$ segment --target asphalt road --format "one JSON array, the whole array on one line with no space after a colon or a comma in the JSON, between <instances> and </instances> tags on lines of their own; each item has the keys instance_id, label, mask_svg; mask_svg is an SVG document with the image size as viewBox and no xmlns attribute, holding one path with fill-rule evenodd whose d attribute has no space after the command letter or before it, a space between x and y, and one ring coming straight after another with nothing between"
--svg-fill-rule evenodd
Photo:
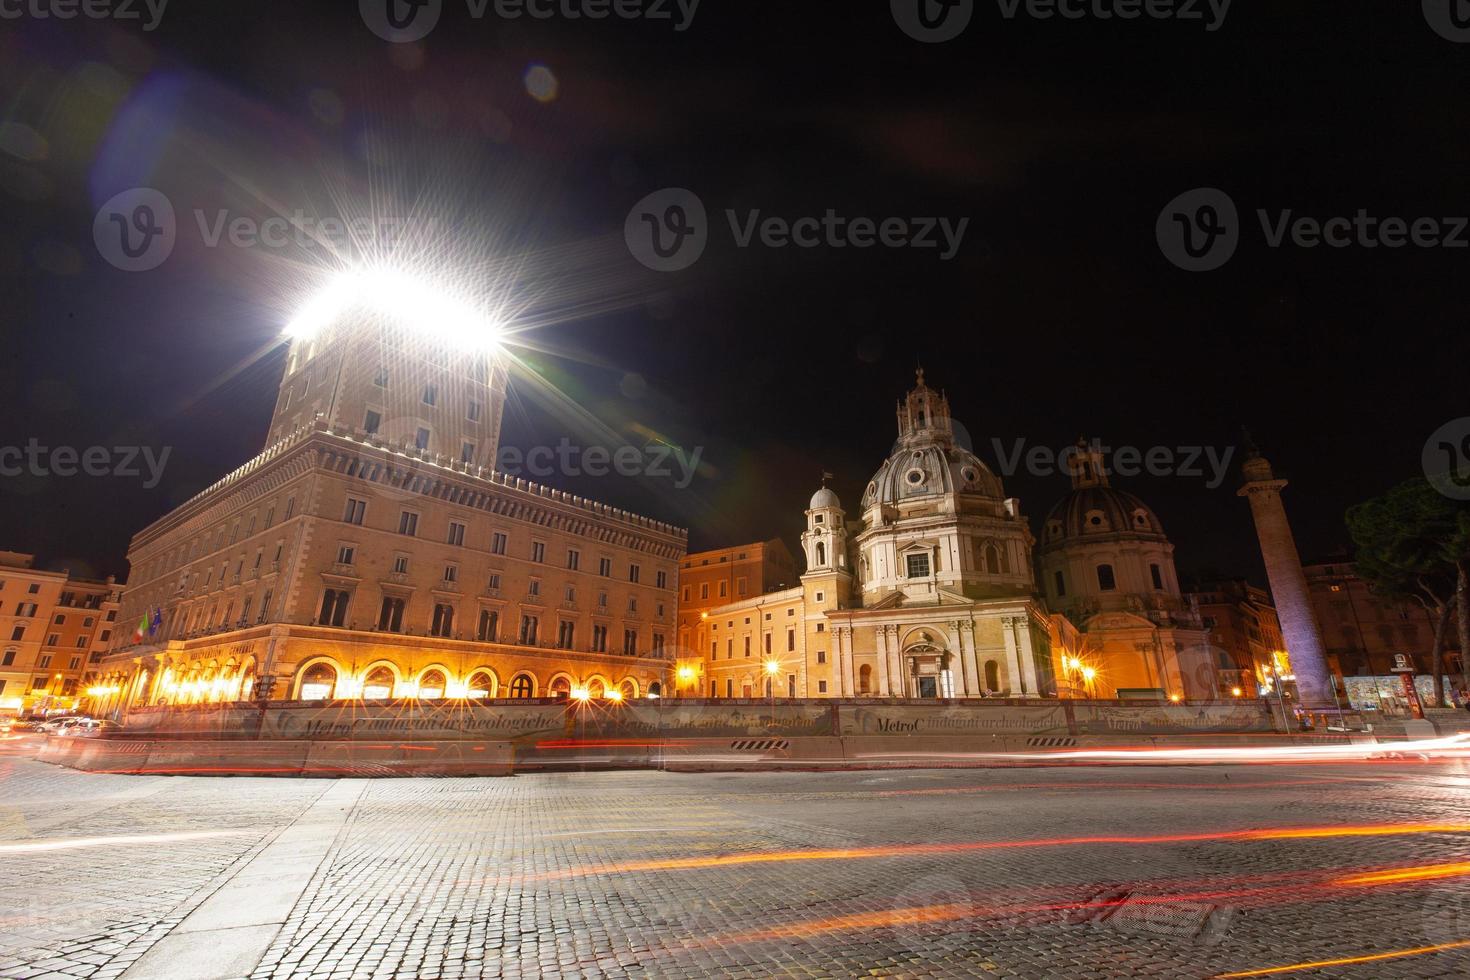
<instances>
[{"instance_id":1,"label":"asphalt road","mask_svg":"<svg viewBox=\"0 0 1470 980\"><path fill-rule=\"evenodd\" d=\"M1402 762L1323 766L1073 768L734 774L566 773L495 779L332 780L94 775L33 762L31 737L0 742L0 977L310 977L763 976L1204 977L1239 975L1372 978L1470 976L1470 763ZM1311 962L1352 959L1360 962L1258 974Z\"/></svg>"}]
</instances>

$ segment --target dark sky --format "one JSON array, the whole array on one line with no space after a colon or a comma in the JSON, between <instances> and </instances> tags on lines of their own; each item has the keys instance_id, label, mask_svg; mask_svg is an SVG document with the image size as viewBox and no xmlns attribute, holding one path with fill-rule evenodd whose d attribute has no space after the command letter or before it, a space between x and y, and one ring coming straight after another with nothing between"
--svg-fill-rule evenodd
<instances>
[{"instance_id":1,"label":"dark sky","mask_svg":"<svg viewBox=\"0 0 1470 980\"><path fill-rule=\"evenodd\" d=\"M704 0L687 31L661 20L475 20L462 0L447 0L438 27L420 44L389 44L367 30L353 3L172 1L155 31L127 21L0 20L0 298L7 338L0 361L0 445L170 447L163 478L0 476L0 544L79 572L124 574L129 535L259 451L284 359L276 337L323 264L320 255L202 243L194 212L262 218L274 212L407 214L435 221L446 266L513 263L525 308L516 357L563 393L548 400L519 368L503 441L516 446L607 441L566 406L640 445L649 432L703 453L699 477L682 489L670 477L549 477L544 481L690 527L693 548L795 533L824 468L851 511L894 437L893 407L921 360L988 464L1000 468L994 442L1062 448L1082 434L1137 447L1235 446L1243 422L1292 483L1287 503L1308 558L1344 546L1343 509L1416 473L1427 436L1465 413L1467 248L1269 248L1254 212L1444 219L1469 213L1470 134L1462 108L1470 50L1431 31L1418 3L1235 3L1219 30L1180 20L1004 19L996 2L980 2L965 33L940 45L911 41L884 3L759 4ZM1223 486L1185 475L1116 479L1158 508L1185 574L1210 568L1261 578L1246 503L1236 498L1238 456ZM970 219L959 253L943 262L933 249L736 248L724 211L741 214ZM710 212L710 244L695 266L675 274L645 271L623 245L623 222L636 200L668 186L693 190ZM1155 241L1155 218L1174 196L1203 185L1224 189L1241 210L1241 246L1221 270L1190 274L1168 263ZM146 273L115 270L93 244L93 218L105 200L135 185L160 189L179 210L178 243L166 263ZM1037 528L1066 479L1022 472L1003 476ZM557 78L555 99L532 99L524 76L539 63Z\"/></svg>"}]
</instances>

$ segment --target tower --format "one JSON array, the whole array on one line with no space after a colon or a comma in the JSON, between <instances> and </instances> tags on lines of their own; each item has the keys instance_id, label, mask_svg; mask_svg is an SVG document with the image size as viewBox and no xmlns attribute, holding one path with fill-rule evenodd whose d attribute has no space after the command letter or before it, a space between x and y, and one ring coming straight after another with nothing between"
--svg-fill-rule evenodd
<instances>
[{"instance_id":1,"label":"tower","mask_svg":"<svg viewBox=\"0 0 1470 980\"><path fill-rule=\"evenodd\" d=\"M848 534L844 511L836 494L824 485L814 494L806 511L807 527L801 538L806 567L806 575L821 573L835 574L851 579L848 554Z\"/></svg>"},{"instance_id":2,"label":"tower","mask_svg":"<svg viewBox=\"0 0 1470 980\"><path fill-rule=\"evenodd\" d=\"M1301 700L1306 705L1319 707L1334 704L1332 683L1324 652L1322 635L1313 610L1305 576L1281 497L1281 491L1288 482L1276 478L1270 464L1246 436L1247 455L1242 467L1245 482L1237 493L1249 500L1267 573Z\"/></svg>"}]
</instances>

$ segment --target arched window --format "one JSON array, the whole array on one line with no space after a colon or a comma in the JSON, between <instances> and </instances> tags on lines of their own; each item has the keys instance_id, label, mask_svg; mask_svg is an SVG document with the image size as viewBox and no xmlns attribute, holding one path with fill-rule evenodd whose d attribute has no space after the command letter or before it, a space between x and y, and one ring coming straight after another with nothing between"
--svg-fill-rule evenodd
<instances>
[{"instance_id":1,"label":"arched window","mask_svg":"<svg viewBox=\"0 0 1470 980\"><path fill-rule=\"evenodd\" d=\"M337 672L331 664L324 662L318 662L307 669L302 678L299 694L300 700L309 701L325 700L331 697L337 678Z\"/></svg>"},{"instance_id":2,"label":"arched window","mask_svg":"<svg viewBox=\"0 0 1470 980\"><path fill-rule=\"evenodd\" d=\"M654 682L649 685L648 692L648 696L655 698L661 697L661 684L658 682Z\"/></svg>"},{"instance_id":3,"label":"arched window","mask_svg":"<svg viewBox=\"0 0 1470 980\"><path fill-rule=\"evenodd\" d=\"M871 693L871 689L872 669L871 665L863 664L859 670L859 694L867 694Z\"/></svg>"},{"instance_id":4,"label":"arched window","mask_svg":"<svg viewBox=\"0 0 1470 980\"><path fill-rule=\"evenodd\" d=\"M598 679L593 679L587 686L588 695L592 698L597 699L603 698L606 693L606 689L602 680Z\"/></svg>"},{"instance_id":5,"label":"arched window","mask_svg":"<svg viewBox=\"0 0 1470 980\"><path fill-rule=\"evenodd\" d=\"M996 660L988 660L985 665L985 682L987 692L998 692L1000 689L999 672L999 666Z\"/></svg>"},{"instance_id":6,"label":"arched window","mask_svg":"<svg viewBox=\"0 0 1470 980\"><path fill-rule=\"evenodd\" d=\"M510 685L510 697L518 699L531 698L535 692L531 678L525 674L518 674L513 679Z\"/></svg>"},{"instance_id":7,"label":"arched window","mask_svg":"<svg viewBox=\"0 0 1470 980\"><path fill-rule=\"evenodd\" d=\"M327 589L324 593L318 620L319 625L339 627L344 625L350 593L344 590ZM227 610L226 616L230 615Z\"/></svg>"},{"instance_id":8,"label":"arched window","mask_svg":"<svg viewBox=\"0 0 1470 980\"><path fill-rule=\"evenodd\" d=\"M1101 564L1097 566L1097 577L1100 590L1105 591L1112 591L1116 589L1116 581L1113 566L1109 564Z\"/></svg>"},{"instance_id":9,"label":"arched window","mask_svg":"<svg viewBox=\"0 0 1470 980\"><path fill-rule=\"evenodd\" d=\"M446 685L446 679L443 672L436 669L429 671L422 676L418 685L418 697L425 699L438 699L444 696Z\"/></svg>"},{"instance_id":10,"label":"arched window","mask_svg":"<svg viewBox=\"0 0 1470 980\"><path fill-rule=\"evenodd\" d=\"M816 564L819 566L824 566L827 560L825 543L819 541L816 546Z\"/></svg>"},{"instance_id":11,"label":"arched window","mask_svg":"<svg viewBox=\"0 0 1470 980\"><path fill-rule=\"evenodd\" d=\"M435 605L431 629L431 635L442 637L451 637L453 629L454 610L451 605L440 603Z\"/></svg>"},{"instance_id":12,"label":"arched window","mask_svg":"<svg viewBox=\"0 0 1470 980\"><path fill-rule=\"evenodd\" d=\"M496 642L498 635L498 611L485 609L480 612L477 634L477 639L482 642Z\"/></svg>"},{"instance_id":13,"label":"arched window","mask_svg":"<svg viewBox=\"0 0 1470 980\"><path fill-rule=\"evenodd\" d=\"M494 687L493 677L487 671L479 671L471 676L466 689L466 697L470 699L481 699L489 697Z\"/></svg>"},{"instance_id":14,"label":"arched window","mask_svg":"<svg viewBox=\"0 0 1470 980\"><path fill-rule=\"evenodd\" d=\"M551 682L550 689L550 696L554 698L563 698L569 696L570 690L570 681L565 677L557 677Z\"/></svg>"},{"instance_id":15,"label":"arched window","mask_svg":"<svg viewBox=\"0 0 1470 980\"><path fill-rule=\"evenodd\" d=\"M636 690L636 684L630 679L622 682L619 688L622 695L623 700L627 701L635 699L637 695Z\"/></svg>"},{"instance_id":16,"label":"arched window","mask_svg":"<svg viewBox=\"0 0 1470 980\"><path fill-rule=\"evenodd\" d=\"M988 574L995 575L1001 574L1002 566L1000 551L995 544L991 543L986 545L984 550L986 570Z\"/></svg>"},{"instance_id":17,"label":"arched window","mask_svg":"<svg viewBox=\"0 0 1470 980\"><path fill-rule=\"evenodd\" d=\"M368 673L363 683L362 698L366 700L385 700L392 696L395 684L395 677L392 671L386 666L378 666Z\"/></svg>"},{"instance_id":18,"label":"arched window","mask_svg":"<svg viewBox=\"0 0 1470 980\"><path fill-rule=\"evenodd\" d=\"M404 609L404 599L384 595L382 603L378 625L379 631L401 632Z\"/></svg>"}]
</instances>

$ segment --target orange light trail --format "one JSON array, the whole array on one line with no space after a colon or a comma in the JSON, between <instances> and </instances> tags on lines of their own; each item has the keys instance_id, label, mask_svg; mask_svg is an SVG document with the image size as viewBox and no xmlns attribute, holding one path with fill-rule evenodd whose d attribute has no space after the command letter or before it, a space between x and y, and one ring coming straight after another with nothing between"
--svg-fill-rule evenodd
<instances>
[{"instance_id":1,"label":"orange light trail","mask_svg":"<svg viewBox=\"0 0 1470 980\"><path fill-rule=\"evenodd\" d=\"M1146 836L1093 836L1069 838L898 845L848 848L757 852L641 861L599 867L566 869L526 876L525 880L544 880L670 870L689 870L758 864L914 856L1025 848L1121 844L1132 845L1218 841L1252 841L1390 836L1418 834L1470 832L1470 822L1319 827L1273 828L1190 834Z\"/></svg>"},{"instance_id":2,"label":"orange light trail","mask_svg":"<svg viewBox=\"0 0 1470 980\"><path fill-rule=\"evenodd\" d=\"M1261 976L1327 967L1358 964L1421 955L1455 949L1470 947L1470 939L1455 942L1373 954L1301 963L1218 975L1216 980Z\"/></svg>"},{"instance_id":3,"label":"orange light trail","mask_svg":"<svg viewBox=\"0 0 1470 980\"><path fill-rule=\"evenodd\" d=\"M1336 879L1331 884L1345 886L1361 886L1430 880L1470 875L1470 862L1455 863L1388 869Z\"/></svg>"}]
</instances>

